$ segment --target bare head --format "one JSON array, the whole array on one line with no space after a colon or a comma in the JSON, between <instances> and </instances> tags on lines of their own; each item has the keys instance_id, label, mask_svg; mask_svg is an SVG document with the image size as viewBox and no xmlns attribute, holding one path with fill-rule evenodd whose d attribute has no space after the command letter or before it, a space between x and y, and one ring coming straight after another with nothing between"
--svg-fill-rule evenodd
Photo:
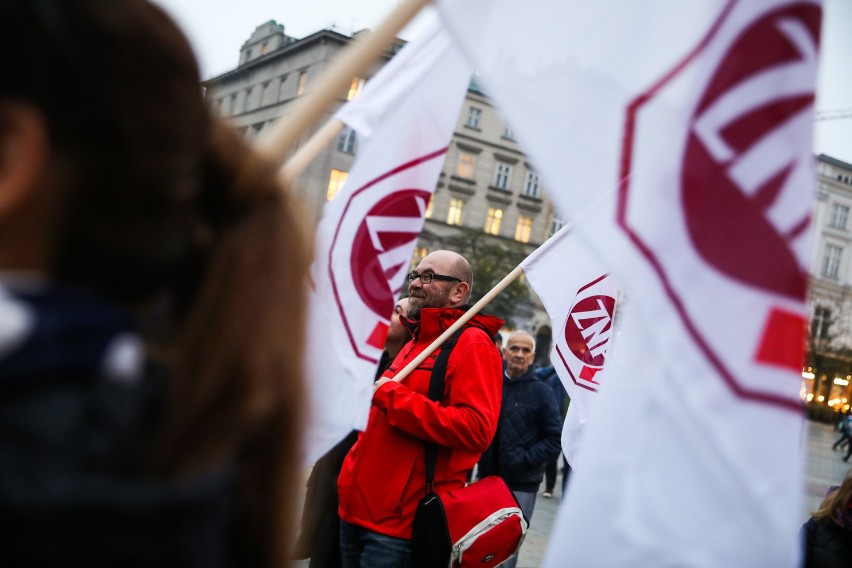
<instances>
[{"instance_id":1,"label":"bare head","mask_svg":"<svg viewBox=\"0 0 852 568\"><path fill-rule=\"evenodd\" d=\"M425 307L454 307L464 305L469 300L472 286L472 271L468 262L464 257L454 252L445 250L440 250L431 253L422 259L415 270L409 274L409 319L419 319L421 309ZM424 278L429 281L424 283Z\"/></svg>"},{"instance_id":2,"label":"bare head","mask_svg":"<svg viewBox=\"0 0 852 568\"><path fill-rule=\"evenodd\" d=\"M523 330L519 330L510 334L503 351L503 357L506 364L506 372L509 377L514 378L524 374L532 366L535 355L535 341L533 337L529 332Z\"/></svg>"}]
</instances>

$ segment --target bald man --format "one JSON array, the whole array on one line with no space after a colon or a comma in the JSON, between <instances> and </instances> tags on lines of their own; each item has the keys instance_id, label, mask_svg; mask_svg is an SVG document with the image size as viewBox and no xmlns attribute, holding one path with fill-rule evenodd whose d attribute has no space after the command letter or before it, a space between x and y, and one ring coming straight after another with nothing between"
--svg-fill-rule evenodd
<instances>
[{"instance_id":1,"label":"bald man","mask_svg":"<svg viewBox=\"0 0 852 568\"><path fill-rule=\"evenodd\" d=\"M376 385L368 425L346 458L338 482L341 524L341 549L344 568L377 567L404 567L409 566L414 512L425 491L425 443L438 445L434 482L435 491L464 487L468 474L490 443L496 430L501 399L502 363L492 339L504 323L498 318L478 313L461 335L448 359L443 400L439 403L428 399L428 389L436 354L429 357L406 378L397 383L391 379L463 314L471 292L473 277L469 263L462 256L450 251L436 251L426 256L409 275L409 298L408 317L413 328L413 339L406 344Z\"/></svg>"}]
</instances>

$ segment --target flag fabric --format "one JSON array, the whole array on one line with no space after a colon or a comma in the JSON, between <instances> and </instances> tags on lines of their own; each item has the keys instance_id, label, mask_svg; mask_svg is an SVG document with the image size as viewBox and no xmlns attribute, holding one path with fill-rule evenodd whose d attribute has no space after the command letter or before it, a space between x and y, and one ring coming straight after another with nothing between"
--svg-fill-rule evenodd
<instances>
[{"instance_id":1,"label":"flag fabric","mask_svg":"<svg viewBox=\"0 0 852 568\"><path fill-rule=\"evenodd\" d=\"M520 264L527 280L541 300L550 317L553 337L550 359L571 400L563 428L562 445L564 454L569 464L574 467L582 438L583 426L588 420L589 410L596 401L604 376L604 365L614 332L613 320L618 292L615 282L597 258L587 249L586 245L570 234L570 226L565 226Z\"/></svg>"},{"instance_id":2,"label":"flag fabric","mask_svg":"<svg viewBox=\"0 0 852 568\"><path fill-rule=\"evenodd\" d=\"M423 222L424 213L436 184L472 71L436 21L408 43L365 87L360 97L344 107L338 117L354 127L359 137L358 156L342 190L328 203L317 230L315 256L312 268L313 292L310 298L307 367L310 409L306 440L306 463L312 463L353 429L365 428L372 395L372 385L395 300L399 296Z\"/></svg>"},{"instance_id":3,"label":"flag fabric","mask_svg":"<svg viewBox=\"0 0 852 568\"><path fill-rule=\"evenodd\" d=\"M814 90L821 12L819 0L703 0L687 3L647 0L643 2L536 0L525 3L523 19L509 0L439 0L439 13L474 63L484 85L531 156L557 208L622 285L628 312L597 403L591 410L581 460L559 515L544 566L641 566L798 566L803 464L799 452L803 421L800 388L814 159L811 153ZM595 199L603 203L578 216Z\"/></svg>"}]
</instances>

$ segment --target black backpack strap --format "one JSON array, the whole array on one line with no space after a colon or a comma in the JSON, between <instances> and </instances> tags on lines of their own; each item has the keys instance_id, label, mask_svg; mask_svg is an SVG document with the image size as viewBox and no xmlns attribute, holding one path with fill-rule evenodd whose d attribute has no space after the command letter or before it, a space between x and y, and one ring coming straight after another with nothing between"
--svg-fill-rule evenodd
<instances>
[{"instance_id":1,"label":"black backpack strap","mask_svg":"<svg viewBox=\"0 0 852 568\"><path fill-rule=\"evenodd\" d=\"M438 402L442 400L444 387L444 383L450 352L460 337L462 333L469 326L462 326L447 340L440 346L440 350L432 370L429 387L428 398L433 401ZM433 493L433 485L436 463L437 445L433 443L424 442L426 458L425 457L426 473L426 495Z\"/></svg>"}]
</instances>

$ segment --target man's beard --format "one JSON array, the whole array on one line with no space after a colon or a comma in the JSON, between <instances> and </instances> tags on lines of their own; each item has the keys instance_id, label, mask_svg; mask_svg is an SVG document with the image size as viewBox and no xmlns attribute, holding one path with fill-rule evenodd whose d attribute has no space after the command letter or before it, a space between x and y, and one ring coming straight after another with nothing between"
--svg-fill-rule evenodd
<instances>
[{"instance_id":1,"label":"man's beard","mask_svg":"<svg viewBox=\"0 0 852 568\"><path fill-rule=\"evenodd\" d=\"M409 304L407 318L413 320L419 320L421 315L421 309L425 308L442 307L449 307L449 289L446 290L436 289L430 292L421 289L420 293L425 297L422 298L409 294Z\"/></svg>"},{"instance_id":2,"label":"man's beard","mask_svg":"<svg viewBox=\"0 0 852 568\"><path fill-rule=\"evenodd\" d=\"M420 312L423 306L422 303L426 299L416 298L409 296L409 305L407 313L407 318L411 320L420 320Z\"/></svg>"}]
</instances>

